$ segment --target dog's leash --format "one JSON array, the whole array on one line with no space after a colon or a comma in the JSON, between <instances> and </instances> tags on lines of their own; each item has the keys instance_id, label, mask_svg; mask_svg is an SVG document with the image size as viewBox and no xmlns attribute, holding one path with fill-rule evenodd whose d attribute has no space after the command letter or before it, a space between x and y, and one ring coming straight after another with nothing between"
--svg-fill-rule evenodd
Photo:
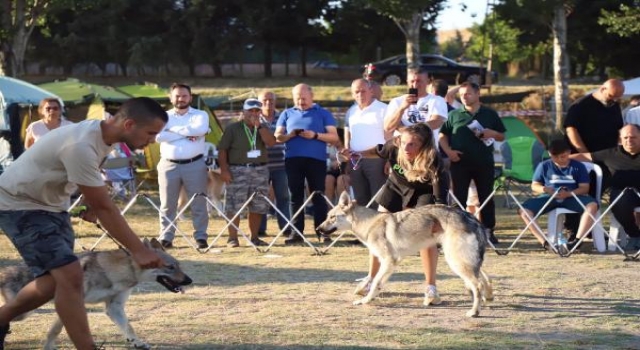
<instances>
[{"instance_id":1,"label":"dog's leash","mask_svg":"<svg viewBox=\"0 0 640 350\"><path fill-rule=\"evenodd\" d=\"M108 237L117 245L119 249L123 250L126 254L130 256L130 252L119 242L114 238L113 238L107 230L102 227L100 223L96 222L95 226L100 230ZM90 222L92 221L84 220L84 214L88 209L86 206L82 205L81 206L77 206L74 210L69 213L72 217L77 217L85 221ZM79 243L82 250L85 251L92 251L95 249L87 249L83 244Z\"/></svg>"}]
</instances>

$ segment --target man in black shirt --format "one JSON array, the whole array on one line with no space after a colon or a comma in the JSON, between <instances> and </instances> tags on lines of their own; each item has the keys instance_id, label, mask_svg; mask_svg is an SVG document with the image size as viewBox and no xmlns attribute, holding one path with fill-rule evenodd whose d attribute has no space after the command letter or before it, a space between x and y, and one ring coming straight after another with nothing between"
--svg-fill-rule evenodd
<instances>
[{"instance_id":1,"label":"man in black shirt","mask_svg":"<svg viewBox=\"0 0 640 350\"><path fill-rule=\"evenodd\" d=\"M625 188L630 187L640 190L640 126L634 124L630 124L623 127L620 131L620 138L621 146L617 146L595 152L574 154L571 158L583 161L592 161L598 163L603 163L611 173L611 193L610 197L612 201L616 198L623 192ZM614 216L624 229L629 237L625 250L635 251L640 249L640 229L638 225L640 220L637 220L634 212L634 208L640 206L640 197L637 196L634 191L626 191L621 198L611 210Z\"/></svg>"}]
</instances>

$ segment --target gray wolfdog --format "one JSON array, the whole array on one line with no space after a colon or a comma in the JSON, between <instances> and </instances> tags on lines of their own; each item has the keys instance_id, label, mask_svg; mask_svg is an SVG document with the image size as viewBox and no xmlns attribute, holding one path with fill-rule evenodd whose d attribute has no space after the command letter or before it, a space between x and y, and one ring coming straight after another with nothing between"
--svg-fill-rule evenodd
<instances>
[{"instance_id":1,"label":"gray wolfdog","mask_svg":"<svg viewBox=\"0 0 640 350\"><path fill-rule=\"evenodd\" d=\"M145 239L144 244L158 252L165 263L164 267L153 269L141 269L133 261L130 255L125 250L116 250L93 252L85 252L78 255L81 264L84 272L84 281L85 303L92 303L105 302L105 312L119 328L127 341L132 343L135 348L150 349L150 346L138 338L130 324L124 310L125 304L132 290L138 283L156 281L173 293L182 292L182 286L191 284L192 280L181 269L178 261L163 250L161 244L155 238L150 241ZM14 299L19 290L34 279L27 267L23 265L6 268L0 271L0 292L5 302ZM44 347L45 350L55 349L55 341L64 326L58 318L49 330ZM23 314L12 321L18 321L26 318L29 314Z\"/></svg>"},{"instance_id":2,"label":"gray wolfdog","mask_svg":"<svg viewBox=\"0 0 640 350\"><path fill-rule=\"evenodd\" d=\"M372 281L367 296L355 301L354 305L369 303L379 292L380 287L385 284L402 257L415 254L421 249L431 247L440 242L446 260L451 269L464 280L466 288L470 290L473 296L473 305L466 315L473 318L479 315L481 297L485 302L494 299L490 280L481 268L485 251L486 237L484 227L471 215L463 211L442 205L429 205L394 213L381 213L365 207L359 206L352 202L347 193L343 191L338 204L328 213L327 220L317 228L322 232L350 230L379 260L381 264L380 270Z\"/></svg>"}]
</instances>

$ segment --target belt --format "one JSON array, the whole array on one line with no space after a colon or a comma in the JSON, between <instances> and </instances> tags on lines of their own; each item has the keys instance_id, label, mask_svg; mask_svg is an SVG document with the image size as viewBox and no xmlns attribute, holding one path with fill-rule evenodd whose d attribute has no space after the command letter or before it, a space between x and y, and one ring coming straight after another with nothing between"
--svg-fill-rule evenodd
<instances>
[{"instance_id":1,"label":"belt","mask_svg":"<svg viewBox=\"0 0 640 350\"><path fill-rule=\"evenodd\" d=\"M165 159L168 161L177 164L188 164L196 161L202 158L204 156L201 154L198 155L190 159L176 159L178 160L170 159Z\"/></svg>"},{"instance_id":2,"label":"belt","mask_svg":"<svg viewBox=\"0 0 640 350\"><path fill-rule=\"evenodd\" d=\"M245 164L228 164L231 166L250 167L255 167L264 166L268 163L247 163Z\"/></svg>"}]
</instances>

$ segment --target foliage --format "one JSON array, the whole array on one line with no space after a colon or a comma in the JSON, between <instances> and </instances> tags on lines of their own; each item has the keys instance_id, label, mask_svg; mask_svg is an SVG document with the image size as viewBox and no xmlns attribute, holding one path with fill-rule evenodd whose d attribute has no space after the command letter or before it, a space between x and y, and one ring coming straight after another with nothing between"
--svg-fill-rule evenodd
<instances>
[{"instance_id":1,"label":"foliage","mask_svg":"<svg viewBox=\"0 0 640 350\"><path fill-rule=\"evenodd\" d=\"M504 63L523 60L531 55L533 50L532 44L523 45L518 41L518 37L522 34L520 30L511 26L508 22L500 18L496 17L485 21L481 24L474 24L470 30L472 34L466 52L466 56L476 61L483 61L487 59L489 43L493 44L493 58L498 62Z\"/></svg>"},{"instance_id":2,"label":"foliage","mask_svg":"<svg viewBox=\"0 0 640 350\"><path fill-rule=\"evenodd\" d=\"M635 6L632 6L621 4L618 11L609 11L605 9L602 9L601 16L598 20L599 24L603 25L607 28L607 32L616 34L622 37L628 37L636 34L640 34L640 4L634 0Z\"/></svg>"}]
</instances>

